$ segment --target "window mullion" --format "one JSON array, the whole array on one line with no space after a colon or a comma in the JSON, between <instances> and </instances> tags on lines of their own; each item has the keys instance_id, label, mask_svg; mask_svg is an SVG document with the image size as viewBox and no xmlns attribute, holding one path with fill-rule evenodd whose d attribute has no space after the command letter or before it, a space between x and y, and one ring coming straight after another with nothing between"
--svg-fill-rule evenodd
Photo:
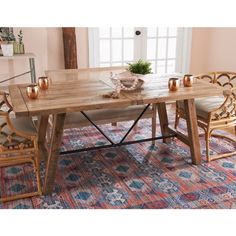
<instances>
[{"instance_id":1,"label":"window mullion","mask_svg":"<svg viewBox=\"0 0 236 236\"><path fill-rule=\"evenodd\" d=\"M110 26L110 66L112 66L112 29Z\"/></svg>"},{"instance_id":2,"label":"window mullion","mask_svg":"<svg viewBox=\"0 0 236 236\"><path fill-rule=\"evenodd\" d=\"M169 35L169 28L167 28L167 32L166 43L166 55L165 68L165 73L167 73L167 69L168 55L168 43L169 39L168 41Z\"/></svg>"},{"instance_id":3,"label":"window mullion","mask_svg":"<svg viewBox=\"0 0 236 236\"><path fill-rule=\"evenodd\" d=\"M121 53L122 67L124 64L124 27L122 27L122 37L121 42L122 46L121 44L122 50L121 48Z\"/></svg>"},{"instance_id":4,"label":"window mullion","mask_svg":"<svg viewBox=\"0 0 236 236\"><path fill-rule=\"evenodd\" d=\"M156 29L156 45L155 58L155 73L157 73L157 63L158 51L157 53L158 49L158 26Z\"/></svg>"}]
</instances>

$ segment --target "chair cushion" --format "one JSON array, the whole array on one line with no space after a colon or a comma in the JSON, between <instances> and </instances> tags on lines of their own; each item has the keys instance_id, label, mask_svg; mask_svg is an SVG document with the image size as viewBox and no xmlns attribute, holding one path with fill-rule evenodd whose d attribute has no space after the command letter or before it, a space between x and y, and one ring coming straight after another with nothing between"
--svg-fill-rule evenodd
<instances>
[{"instance_id":1,"label":"chair cushion","mask_svg":"<svg viewBox=\"0 0 236 236\"><path fill-rule=\"evenodd\" d=\"M85 111L89 118L97 124L103 124L107 123L123 121L132 120L136 119L140 113L144 110L145 106L143 105L138 105L134 106L125 107L122 109L102 109L87 111ZM91 125L91 123L80 113L82 112L75 112L71 113L67 113L64 124L65 128L78 125L81 126ZM152 113L152 109L150 108L145 111L142 117L143 118L151 117Z\"/></svg>"},{"instance_id":2,"label":"chair cushion","mask_svg":"<svg viewBox=\"0 0 236 236\"><path fill-rule=\"evenodd\" d=\"M17 118L11 118L11 122L17 131L23 132L29 135L37 135L37 131L35 125L33 123L31 118L27 117L21 117ZM0 124L2 124L6 122L5 119L6 118L1 117L0 120ZM7 126L5 126L4 129L6 129L10 132L14 132Z\"/></svg>"},{"instance_id":3,"label":"chair cushion","mask_svg":"<svg viewBox=\"0 0 236 236\"><path fill-rule=\"evenodd\" d=\"M14 126L17 130L21 131L30 135L37 135L37 131L35 126L31 118L27 117L22 117L18 118L14 118L11 120Z\"/></svg>"},{"instance_id":4,"label":"chair cushion","mask_svg":"<svg viewBox=\"0 0 236 236\"><path fill-rule=\"evenodd\" d=\"M208 118L209 113L218 108L224 103L225 99L225 97L223 96L213 96L211 97L195 99L195 103L197 115L198 116L202 117L206 119ZM182 109L184 109L184 101L178 101L178 106Z\"/></svg>"},{"instance_id":5,"label":"chair cushion","mask_svg":"<svg viewBox=\"0 0 236 236\"><path fill-rule=\"evenodd\" d=\"M3 125L1 131L0 134L0 145L6 147L7 149L11 147L13 147L10 149L15 149L17 148L19 144L25 144L24 148L30 147L34 146L31 140L20 136L15 133L8 125L4 125L2 124L6 124L5 118L1 117L0 120L0 125L2 125ZM16 130L28 136L33 136L37 135L37 131L31 119L26 117L21 117L23 118L11 118L12 125L13 125Z\"/></svg>"}]
</instances>

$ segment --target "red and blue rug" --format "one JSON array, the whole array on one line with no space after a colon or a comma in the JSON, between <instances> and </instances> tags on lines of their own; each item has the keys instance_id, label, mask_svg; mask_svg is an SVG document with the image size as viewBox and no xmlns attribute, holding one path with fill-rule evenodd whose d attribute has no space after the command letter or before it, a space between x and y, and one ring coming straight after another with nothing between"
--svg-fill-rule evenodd
<instances>
[{"instance_id":1,"label":"red and blue rug","mask_svg":"<svg viewBox=\"0 0 236 236\"><path fill-rule=\"evenodd\" d=\"M201 138L203 164L198 166L192 165L188 147L176 139L167 144L157 141L155 147L148 142L121 147L61 156L59 160L55 188L52 195L36 197L0 204L0 208L29 209L27 208L56 209L76 208L85 209L131 209L139 208L144 209L177 208L184 209L207 208L236 208L236 156L206 163L204 155L205 151L205 143ZM3 168L0 171L0 194L4 195L25 192L34 188L31 180L35 178L32 172L31 166L27 165ZM65 130L63 139L62 150L96 145L97 146L105 144L106 140L91 126L80 129ZM109 125L102 125L101 128L115 141L119 141L133 122L123 122L116 127ZM151 137L151 125L150 120L142 120L139 124L139 129L129 136L128 140ZM230 150L236 147L222 140L213 139L211 146L211 153ZM42 162L41 170L42 180L44 176L44 165ZM183 120L180 125L181 129L185 130L185 123ZM173 111L170 109L171 123L173 123ZM159 134L159 124L157 128Z\"/></svg>"}]
</instances>

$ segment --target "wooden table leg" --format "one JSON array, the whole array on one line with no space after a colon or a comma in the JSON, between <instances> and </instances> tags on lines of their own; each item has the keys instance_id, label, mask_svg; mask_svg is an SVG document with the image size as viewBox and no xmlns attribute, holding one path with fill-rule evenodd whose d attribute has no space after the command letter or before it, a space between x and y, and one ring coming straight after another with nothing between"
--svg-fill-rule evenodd
<instances>
[{"instance_id":1,"label":"wooden table leg","mask_svg":"<svg viewBox=\"0 0 236 236\"><path fill-rule=\"evenodd\" d=\"M40 153L40 157L43 157L44 161L48 160L47 159L47 151L45 147L46 135L48 124L48 117L50 116L46 115L42 115L40 118L38 129L38 144Z\"/></svg>"},{"instance_id":2,"label":"wooden table leg","mask_svg":"<svg viewBox=\"0 0 236 236\"><path fill-rule=\"evenodd\" d=\"M195 165L201 164L201 157L200 144L198 130L197 120L195 104L194 99L190 99L188 100L184 100L184 109L185 107L187 126L189 143L191 154L193 164L197 164Z\"/></svg>"},{"instance_id":3,"label":"wooden table leg","mask_svg":"<svg viewBox=\"0 0 236 236\"><path fill-rule=\"evenodd\" d=\"M50 194L53 190L55 179L57 167L57 163L61 144L61 141L63 133L63 127L66 114L64 113L60 114L54 115L53 123L52 138L51 136L50 149L46 167L45 179L43 191L43 194Z\"/></svg>"},{"instance_id":4,"label":"wooden table leg","mask_svg":"<svg viewBox=\"0 0 236 236\"><path fill-rule=\"evenodd\" d=\"M153 111L152 120L152 138L155 138L156 136L156 127L157 123L156 125L157 110L157 106L156 104L152 104L152 113ZM155 140L152 140L152 145L155 145Z\"/></svg>"},{"instance_id":5,"label":"wooden table leg","mask_svg":"<svg viewBox=\"0 0 236 236\"><path fill-rule=\"evenodd\" d=\"M163 103L159 103L157 104L159 120L160 121L160 125L162 136L169 135L168 126L169 125L168 122L168 118L166 109L166 105L163 101ZM169 141L171 139L169 138L164 138L163 141L165 143Z\"/></svg>"}]
</instances>

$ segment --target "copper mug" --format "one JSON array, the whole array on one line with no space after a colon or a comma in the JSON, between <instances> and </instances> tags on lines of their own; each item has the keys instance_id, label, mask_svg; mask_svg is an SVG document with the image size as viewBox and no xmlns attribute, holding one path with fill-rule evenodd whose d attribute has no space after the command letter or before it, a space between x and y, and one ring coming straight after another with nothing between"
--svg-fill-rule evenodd
<instances>
[{"instance_id":1,"label":"copper mug","mask_svg":"<svg viewBox=\"0 0 236 236\"><path fill-rule=\"evenodd\" d=\"M39 93L39 88L37 84L32 84L28 86L27 87L26 89L27 95L30 99L36 99L38 97Z\"/></svg>"},{"instance_id":2,"label":"copper mug","mask_svg":"<svg viewBox=\"0 0 236 236\"><path fill-rule=\"evenodd\" d=\"M192 87L193 83L193 76L190 74L185 74L183 78L183 83L184 87Z\"/></svg>"},{"instance_id":3,"label":"copper mug","mask_svg":"<svg viewBox=\"0 0 236 236\"><path fill-rule=\"evenodd\" d=\"M180 82L179 78L170 78L168 83L168 87L170 91L177 91L179 87Z\"/></svg>"},{"instance_id":4,"label":"copper mug","mask_svg":"<svg viewBox=\"0 0 236 236\"><path fill-rule=\"evenodd\" d=\"M40 88L40 89L45 90L47 90L49 86L49 78L47 77L39 77L38 80L38 84Z\"/></svg>"}]
</instances>

